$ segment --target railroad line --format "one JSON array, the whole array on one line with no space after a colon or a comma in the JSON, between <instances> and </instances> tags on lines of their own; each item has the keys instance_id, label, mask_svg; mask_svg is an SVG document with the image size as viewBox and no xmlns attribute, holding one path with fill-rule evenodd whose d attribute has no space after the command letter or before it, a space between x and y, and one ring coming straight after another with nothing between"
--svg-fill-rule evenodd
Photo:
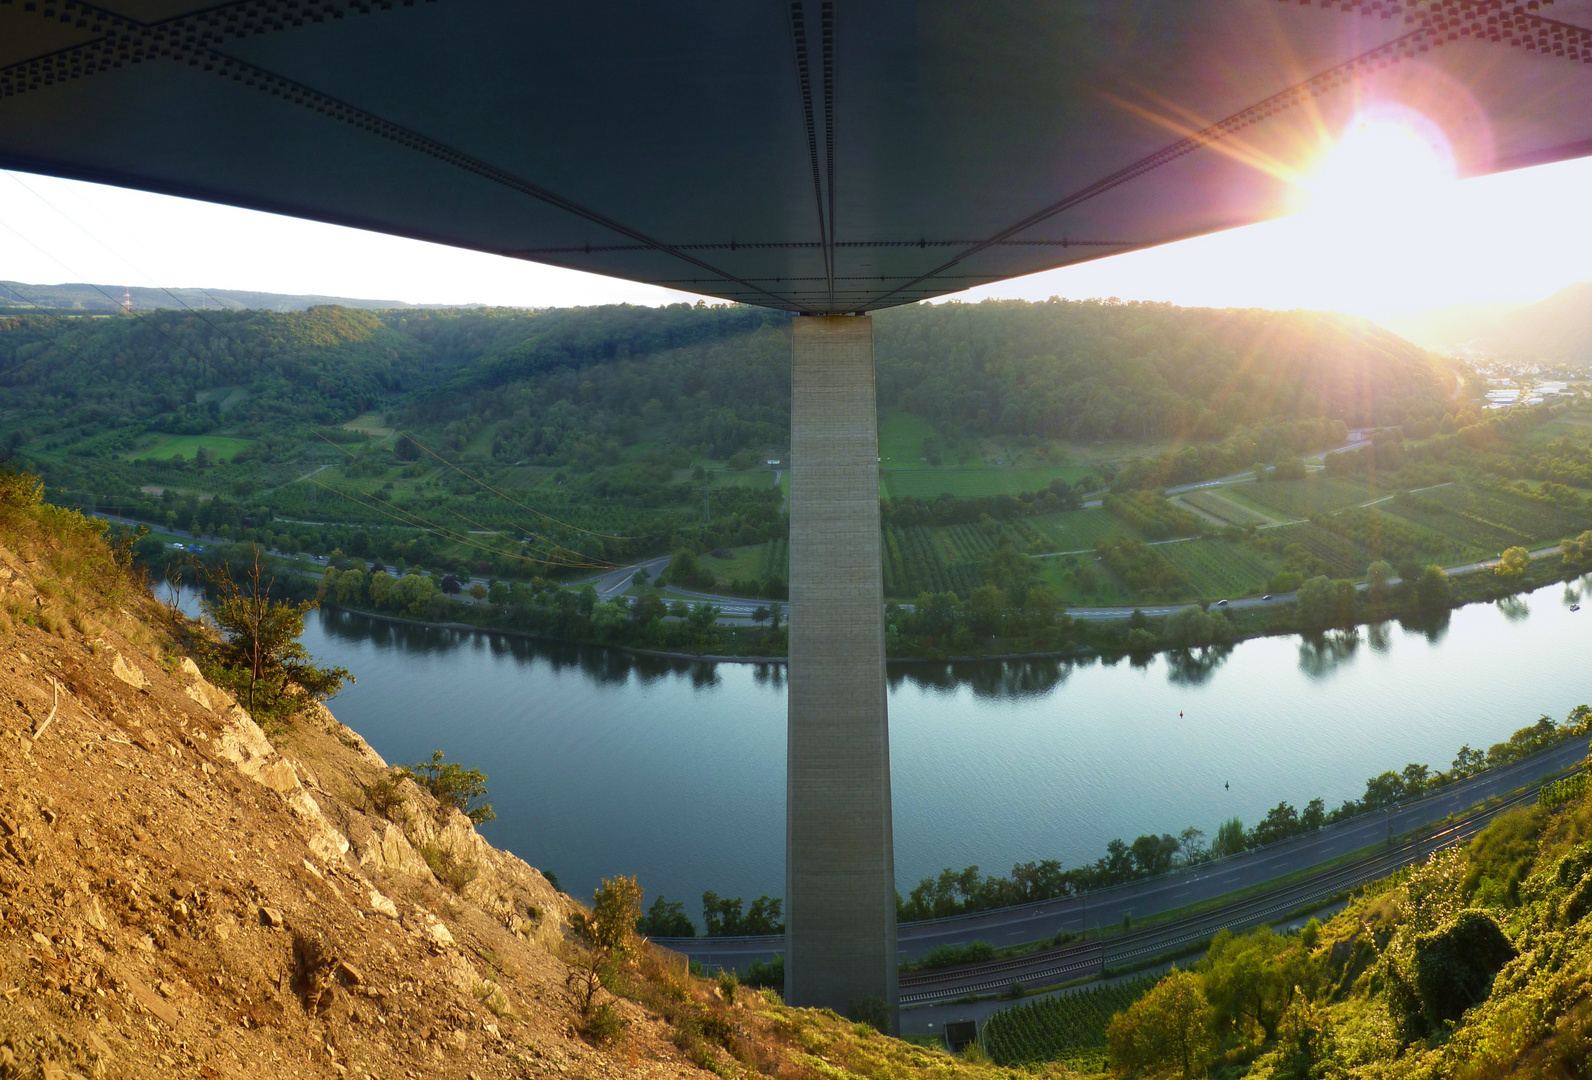
<instances>
[{"instance_id":1,"label":"railroad line","mask_svg":"<svg viewBox=\"0 0 1592 1080\"><path fill-rule=\"evenodd\" d=\"M1206 940L1222 929L1241 930L1263 925L1333 898L1427 858L1435 852L1470 839L1500 813L1536 799L1540 784L1485 808L1473 810L1434 833L1409 840L1391 849L1321 873L1282 888L1104 942L1071 944L1041 953L942 971L902 974L898 1001L903 1005L926 1004L1005 990L1014 980L1032 986L1048 985L1102 973L1108 968L1171 953Z\"/></svg>"}]
</instances>

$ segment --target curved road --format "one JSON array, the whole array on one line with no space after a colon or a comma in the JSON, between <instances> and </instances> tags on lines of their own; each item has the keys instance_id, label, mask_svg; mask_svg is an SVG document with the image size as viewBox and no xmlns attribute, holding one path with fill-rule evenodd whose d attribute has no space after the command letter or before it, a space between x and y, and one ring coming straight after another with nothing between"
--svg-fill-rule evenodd
<instances>
[{"instance_id":1,"label":"curved road","mask_svg":"<svg viewBox=\"0 0 1592 1080\"><path fill-rule=\"evenodd\" d=\"M1577 736L1527 758L1451 784L1433 794L1386 811L1364 814L1301 836L1163 876L1077 895L973 914L901 924L898 928L898 953L903 962L917 959L939 945L964 945L978 939L1002 947L1040 940L1064 931L1075 933L1121 923L1124 916L1141 919L1257 886L1367 848L1398 835L1435 824L1456 813L1572 767L1587 757L1587 739ZM705 964L744 970L753 960L768 960L785 949L783 936L658 939L659 943Z\"/></svg>"}]
</instances>

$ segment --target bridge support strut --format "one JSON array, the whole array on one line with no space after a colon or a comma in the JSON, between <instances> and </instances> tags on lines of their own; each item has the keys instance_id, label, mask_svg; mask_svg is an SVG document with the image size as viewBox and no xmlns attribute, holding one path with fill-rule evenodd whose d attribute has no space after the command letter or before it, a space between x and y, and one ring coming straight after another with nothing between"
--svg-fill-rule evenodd
<instances>
[{"instance_id":1,"label":"bridge support strut","mask_svg":"<svg viewBox=\"0 0 1592 1080\"><path fill-rule=\"evenodd\" d=\"M880 541L877 420L871 316L803 316L794 320L790 504L790 572L787 787L786 1000L796 1006L830 1006L843 1014L869 999L879 999L896 1025L897 953Z\"/></svg>"}]
</instances>

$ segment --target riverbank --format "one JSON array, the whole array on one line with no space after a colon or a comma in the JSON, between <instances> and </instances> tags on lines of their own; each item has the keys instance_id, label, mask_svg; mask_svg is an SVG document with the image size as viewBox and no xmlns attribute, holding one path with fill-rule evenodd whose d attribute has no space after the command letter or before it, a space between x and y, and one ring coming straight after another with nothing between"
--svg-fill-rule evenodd
<instances>
[{"instance_id":1,"label":"riverbank","mask_svg":"<svg viewBox=\"0 0 1592 1080\"><path fill-rule=\"evenodd\" d=\"M1254 638L1339 631L1394 621L1413 629L1439 633L1455 609L1474 603L1496 602L1558 582L1572 581L1592 569L1553 553L1533 560L1518 574L1505 578L1483 564L1437 580L1449 602L1440 607L1422 607L1431 597L1394 581L1381 597L1339 589L1335 601L1326 606L1292 596L1261 605L1230 607L1188 605L1151 614L1129 610L1110 620L1074 618L1064 611L1043 624L1019 611L1004 615L1006 622L1025 634L985 637L986 648L966 648L980 641L951 617L952 628L942 649L934 635L912 634L912 625L934 615L891 606L886 613L889 662L922 664L1136 657L1226 648ZM698 615L654 617L643 623L621 601L589 605L588 610L545 603L467 603L435 595L423 600L433 619L341 601L335 588L320 586L323 605L397 623L438 629L511 635L546 642L617 649L639 656L678 661L772 665L784 664L785 630L717 625Z\"/></svg>"}]
</instances>

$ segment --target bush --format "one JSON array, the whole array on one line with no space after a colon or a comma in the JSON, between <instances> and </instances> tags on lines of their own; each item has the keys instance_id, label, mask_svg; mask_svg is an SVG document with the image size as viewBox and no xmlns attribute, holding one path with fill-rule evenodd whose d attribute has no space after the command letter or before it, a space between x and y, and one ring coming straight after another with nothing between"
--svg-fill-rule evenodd
<instances>
[{"instance_id":1,"label":"bush","mask_svg":"<svg viewBox=\"0 0 1592 1080\"><path fill-rule=\"evenodd\" d=\"M1458 1020L1469 1009L1488 998L1495 974L1517 953L1491 916L1478 909L1467 909L1437 930L1416 937L1406 970L1389 972L1389 1007L1407 1038L1442 1031L1447 1022Z\"/></svg>"},{"instance_id":2,"label":"bush","mask_svg":"<svg viewBox=\"0 0 1592 1080\"><path fill-rule=\"evenodd\" d=\"M920 967L927 969L942 968L983 962L993 958L994 948L990 943L976 940L965 946L944 945L938 946L925 955Z\"/></svg>"},{"instance_id":3,"label":"bush","mask_svg":"<svg viewBox=\"0 0 1592 1080\"><path fill-rule=\"evenodd\" d=\"M487 794L486 782L487 776L478 769L465 770L461 764L445 762L443 750L436 750L430 762L400 767L401 771L431 793L443 807L452 807L464 812L474 825L497 819L490 803L471 804Z\"/></svg>"},{"instance_id":4,"label":"bush","mask_svg":"<svg viewBox=\"0 0 1592 1080\"><path fill-rule=\"evenodd\" d=\"M370 807L382 816L390 819L395 811L403 805L405 801L397 775L387 774L364 786L364 792Z\"/></svg>"},{"instance_id":5,"label":"bush","mask_svg":"<svg viewBox=\"0 0 1592 1080\"><path fill-rule=\"evenodd\" d=\"M581 1033L586 1040L595 1045L602 1046L614 1042L623 1034L626 1024L625 1020L611 1002L603 1002L594 1009L581 1028Z\"/></svg>"},{"instance_id":6,"label":"bush","mask_svg":"<svg viewBox=\"0 0 1592 1080\"><path fill-rule=\"evenodd\" d=\"M456 893L460 893L479 875L479 868L473 863L459 860L451 851L446 851L434 845L422 844L418 849L419 853L440 882Z\"/></svg>"},{"instance_id":7,"label":"bush","mask_svg":"<svg viewBox=\"0 0 1592 1080\"><path fill-rule=\"evenodd\" d=\"M883 999L877 996L870 996L853 1000L848 1004L847 1017L852 1021L870 1026L878 1032L888 1034L890 1027L890 1009Z\"/></svg>"}]
</instances>

